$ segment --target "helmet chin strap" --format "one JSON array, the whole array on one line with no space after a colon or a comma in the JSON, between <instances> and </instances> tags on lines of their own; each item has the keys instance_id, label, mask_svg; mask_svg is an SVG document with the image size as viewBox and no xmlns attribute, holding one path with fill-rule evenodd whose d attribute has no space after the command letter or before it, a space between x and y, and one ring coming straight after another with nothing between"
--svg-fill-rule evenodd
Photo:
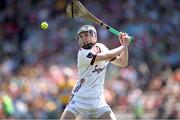
<instances>
[{"instance_id":1,"label":"helmet chin strap","mask_svg":"<svg viewBox=\"0 0 180 120\"><path fill-rule=\"evenodd\" d=\"M90 49L96 44L94 43L89 43L84 45L83 44L82 48L86 49Z\"/></svg>"}]
</instances>

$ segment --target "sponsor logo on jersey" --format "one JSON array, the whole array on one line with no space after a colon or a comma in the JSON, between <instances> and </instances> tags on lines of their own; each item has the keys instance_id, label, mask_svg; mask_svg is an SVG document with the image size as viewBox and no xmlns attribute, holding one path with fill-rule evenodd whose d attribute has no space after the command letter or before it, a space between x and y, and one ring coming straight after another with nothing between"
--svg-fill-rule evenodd
<instances>
[{"instance_id":1,"label":"sponsor logo on jersey","mask_svg":"<svg viewBox=\"0 0 180 120\"><path fill-rule=\"evenodd\" d=\"M101 67L97 68L98 66L97 64L92 72L94 72L92 73L97 72L99 75L100 71L101 73L105 67L101 68L99 68Z\"/></svg>"}]
</instances>

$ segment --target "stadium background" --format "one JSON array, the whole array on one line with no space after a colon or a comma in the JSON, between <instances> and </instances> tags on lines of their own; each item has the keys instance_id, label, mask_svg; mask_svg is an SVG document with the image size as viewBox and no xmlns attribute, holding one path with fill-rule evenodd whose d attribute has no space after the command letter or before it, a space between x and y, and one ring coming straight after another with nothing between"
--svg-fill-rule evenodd
<instances>
[{"instance_id":1,"label":"stadium background","mask_svg":"<svg viewBox=\"0 0 180 120\"><path fill-rule=\"evenodd\" d=\"M92 24L97 28L99 41L111 48L119 46L118 38L107 31L92 23L81 19L71 19L66 17L65 12L66 5L69 0L1 0L0 3L0 118L26 118L36 119L34 118L46 119L59 118L61 109L67 98L66 94L71 90L71 87L77 79L76 56L78 49L78 43L75 39L76 29L83 24ZM110 64L107 71L105 86L105 98L116 114L118 119L153 118L180 118L180 39L179 41L180 33L180 1L178 0L100 0L90 0L82 1L85 7L93 13L97 17L111 26L121 31L126 32L135 37L135 42L129 47L129 65L124 69L120 69ZM40 30L40 24L42 21L46 21L50 24L48 30ZM70 84L64 84L67 79L70 81Z\"/></svg>"}]
</instances>

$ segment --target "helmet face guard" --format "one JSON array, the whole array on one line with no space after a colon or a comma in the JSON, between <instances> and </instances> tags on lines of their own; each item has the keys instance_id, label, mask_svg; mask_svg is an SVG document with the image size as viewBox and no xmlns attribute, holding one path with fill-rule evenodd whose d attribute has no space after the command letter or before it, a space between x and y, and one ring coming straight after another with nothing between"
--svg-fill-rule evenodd
<instances>
[{"instance_id":1,"label":"helmet face guard","mask_svg":"<svg viewBox=\"0 0 180 120\"><path fill-rule=\"evenodd\" d=\"M77 33L76 35L76 39L78 40L81 47L87 44L89 44L93 43L94 45L93 40L89 41L85 41L81 38L80 34L86 32L87 32L87 34L91 35L93 38L93 36L97 36L97 34L96 30L93 26L89 25L85 25L81 27L80 28Z\"/></svg>"}]
</instances>

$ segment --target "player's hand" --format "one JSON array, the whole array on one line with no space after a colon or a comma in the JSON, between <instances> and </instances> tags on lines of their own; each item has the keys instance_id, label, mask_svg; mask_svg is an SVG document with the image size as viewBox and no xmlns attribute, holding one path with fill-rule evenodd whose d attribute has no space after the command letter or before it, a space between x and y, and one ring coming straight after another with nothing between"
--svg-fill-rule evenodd
<instances>
[{"instance_id":1,"label":"player's hand","mask_svg":"<svg viewBox=\"0 0 180 120\"><path fill-rule=\"evenodd\" d=\"M131 37L127 35L129 34L126 33L121 33L119 36L119 38L121 45L129 46Z\"/></svg>"}]
</instances>

